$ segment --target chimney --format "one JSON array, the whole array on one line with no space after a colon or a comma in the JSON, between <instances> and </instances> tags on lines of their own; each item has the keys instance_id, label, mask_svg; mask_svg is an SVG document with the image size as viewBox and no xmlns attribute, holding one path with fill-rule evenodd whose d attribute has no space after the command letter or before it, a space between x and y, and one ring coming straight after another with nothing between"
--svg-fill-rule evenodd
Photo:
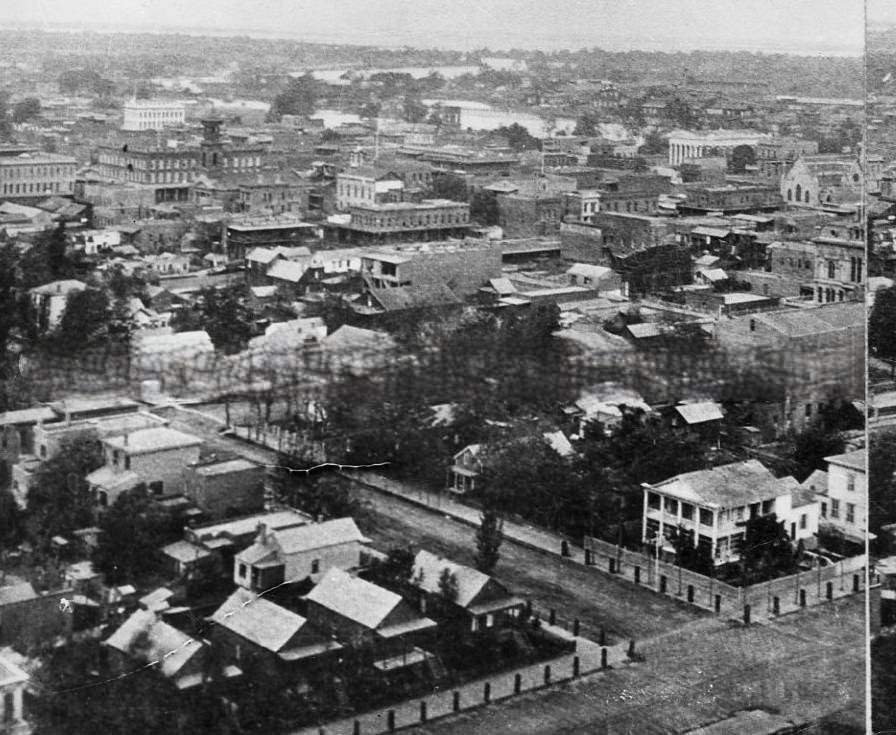
<instances>
[{"instance_id":1,"label":"chimney","mask_svg":"<svg viewBox=\"0 0 896 735\"><path fill-rule=\"evenodd\" d=\"M266 524L260 521L257 525L257 542L264 544L267 543L268 537Z\"/></svg>"}]
</instances>

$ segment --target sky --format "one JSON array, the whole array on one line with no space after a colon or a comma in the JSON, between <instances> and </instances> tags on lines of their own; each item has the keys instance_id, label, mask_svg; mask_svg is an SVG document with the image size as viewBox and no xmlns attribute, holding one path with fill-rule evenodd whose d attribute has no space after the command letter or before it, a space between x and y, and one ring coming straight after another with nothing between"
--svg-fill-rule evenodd
<instances>
[{"instance_id":1,"label":"sky","mask_svg":"<svg viewBox=\"0 0 896 735\"><path fill-rule=\"evenodd\" d=\"M515 48L552 50L598 47L610 50L662 50L725 49L820 55L862 55L864 28L863 0L311 0L57 0L13 0L5 5L0 27L19 28L172 31L216 34L227 33L294 38L306 41L469 50L478 48L505 49ZM869 0L874 2L896 5L896 0Z\"/></svg>"}]
</instances>

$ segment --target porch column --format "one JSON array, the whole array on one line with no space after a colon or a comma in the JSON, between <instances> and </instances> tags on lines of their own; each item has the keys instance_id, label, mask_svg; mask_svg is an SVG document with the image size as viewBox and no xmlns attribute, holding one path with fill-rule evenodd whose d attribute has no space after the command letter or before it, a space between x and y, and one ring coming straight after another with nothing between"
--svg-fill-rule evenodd
<instances>
[{"instance_id":1,"label":"porch column","mask_svg":"<svg viewBox=\"0 0 896 735\"><path fill-rule=\"evenodd\" d=\"M714 508L712 511L713 515L712 536L712 549L711 553L714 562L715 561L718 542L719 528L719 512Z\"/></svg>"}]
</instances>

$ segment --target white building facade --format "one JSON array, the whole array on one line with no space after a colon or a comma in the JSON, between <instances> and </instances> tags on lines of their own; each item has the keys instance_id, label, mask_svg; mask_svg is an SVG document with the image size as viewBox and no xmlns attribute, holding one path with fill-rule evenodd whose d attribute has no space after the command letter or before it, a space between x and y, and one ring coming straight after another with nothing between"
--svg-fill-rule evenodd
<instances>
[{"instance_id":1,"label":"white building facade","mask_svg":"<svg viewBox=\"0 0 896 735\"><path fill-rule=\"evenodd\" d=\"M168 127L183 125L185 121L185 107L183 103L171 101L145 100L138 100L134 99L125 103L123 109L123 120L121 129L125 131L135 131L156 130Z\"/></svg>"}]
</instances>

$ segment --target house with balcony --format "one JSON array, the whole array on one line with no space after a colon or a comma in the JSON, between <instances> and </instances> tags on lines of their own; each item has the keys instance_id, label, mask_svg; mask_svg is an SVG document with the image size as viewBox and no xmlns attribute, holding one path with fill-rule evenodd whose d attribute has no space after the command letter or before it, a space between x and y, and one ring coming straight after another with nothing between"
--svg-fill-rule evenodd
<instances>
[{"instance_id":1,"label":"house with balcony","mask_svg":"<svg viewBox=\"0 0 896 735\"><path fill-rule=\"evenodd\" d=\"M286 582L297 582L309 579L316 582L331 568L347 570L357 569L362 566L362 556L369 541L360 531L351 518L341 518L323 522L298 526L277 531L271 530L264 524L259 524L254 544L236 555L234 565L234 581L238 585L258 593Z\"/></svg>"},{"instance_id":2,"label":"house with balcony","mask_svg":"<svg viewBox=\"0 0 896 735\"><path fill-rule=\"evenodd\" d=\"M655 484L643 483L644 499L642 537L644 543L660 544L662 554L675 554L670 538L680 528L693 532L694 546L707 548L716 565L739 561L745 534L745 524L749 519L774 514L777 520L783 522L793 543L803 540L809 546L818 532L818 514L808 509L818 501L807 500L802 488L793 477L777 478L757 460L748 460L704 470L684 473Z\"/></svg>"}]
</instances>

